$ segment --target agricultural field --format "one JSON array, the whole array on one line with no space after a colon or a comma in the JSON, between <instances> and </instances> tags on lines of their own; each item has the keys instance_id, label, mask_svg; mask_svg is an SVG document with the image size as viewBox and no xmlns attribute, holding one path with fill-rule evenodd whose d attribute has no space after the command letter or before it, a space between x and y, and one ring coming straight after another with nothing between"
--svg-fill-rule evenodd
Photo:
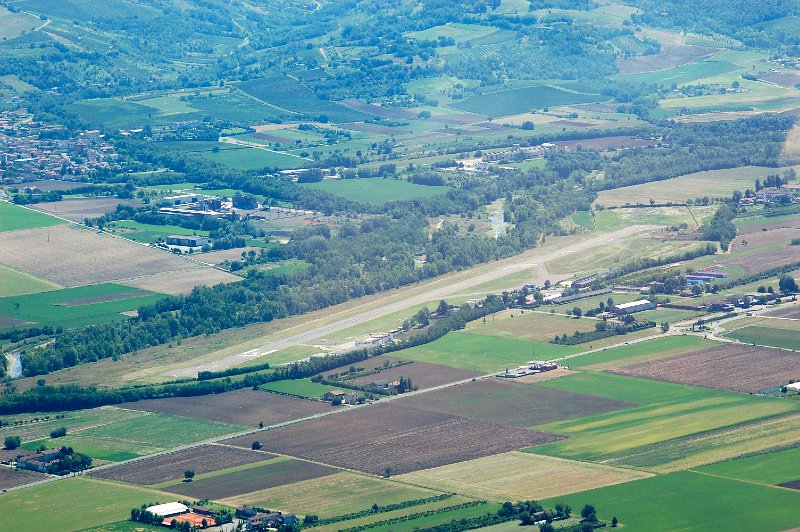
<instances>
[{"instance_id":1,"label":"agricultural field","mask_svg":"<svg viewBox=\"0 0 800 532\"><path fill-rule=\"evenodd\" d=\"M3 527L13 530L25 530L31 528L31 516L36 516L36 529L49 530L75 531L120 521L129 517L132 508L164 499L164 494L157 491L80 477L76 477L52 482L35 487L3 494ZM58 501L58 511L53 511L53 501ZM87 510L87 502L91 502L91 510Z\"/></svg>"},{"instance_id":2,"label":"agricultural field","mask_svg":"<svg viewBox=\"0 0 800 532\"><path fill-rule=\"evenodd\" d=\"M680 472L577 493L561 498L541 501L546 508L560 502L569 504L574 508L581 508L584 504L591 503L596 507L599 519L610 521L615 514L618 518L622 528L633 530L672 530L697 531L708 530L710 522L718 530L746 530L754 528L765 531L776 531L794 528L800 525L800 519L794 509L800 501L800 494L791 490L780 489L690 472ZM681 509L677 511L664 512L664 508Z\"/></svg>"},{"instance_id":3,"label":"agricultural field","mask_svg":"<svg viewBox=\"0 0 800 532\"><path fill-rule=\"evenodd\" d=\"M170 225L156 225L137 222L130 220L123 220L110 223L107 229L126 238L139 242L146 243L152 243L165 240L167 236L172 235L197 236L208 236L209 231L188 229L180 226Z\"/></svg>"},{"instance_id":4,"label":"agricultural field","mask_svg":"<svg viewBox=\"0 0 800 532\"><path fill-rule=\"evenodd\" d=\"M77 223L81 224L84 220L99 217L116 209L117 205L124 205L138 207L142 205L141 201L112 198L93 198L83 199L71 198L68 196L65 200L54 202L46 202L33 205L32 208Z\"/></svg>"},{"instance_id":5,"label":"agricultural field","mask_svg":"<svg viewBox=\"0 0 800 532\"><path fill-rule=\"evenodd\" d=\"M632 364L697 351L716 346L715 342L702 339L696 336L683 335L679 336L675 335L616 347L571 357L562 363L574 368L583 368L595 370L617 369Z\"/></svg>"},{"instance_id":6,"label":"agricultural field","mask_svg":"<svg viewBox=\"0 0 800 532\"><path fill-rule=\"evenodd\" d=\"M203 285L210 286L222 283L228 283L240 281L241 277L221 270L197 266L187 270L170 271L162 273L156 273L128 280L121 281L120 284L149 291L172 295L181 295L190 293L194 287Z\"/></svg>"},{"instance_id":7,"label":"agricultural field","mask_svg":"<svg viewBox=\"0 0 800 532\"><path fill-rule=\"evenodd\" d=\"M36 17L28 13L21 13L19 12L13 13L4 7L0 9L0 37L4 40L14 38L24 33L42 25L42 21Z\"/></svg>"},{"instance_id":8,"label":"agricultural field","mask_svg":"<svg viewBox=\"0 0 800 532\"><path fill-rule=\"evenodd\" d=\"M417 389L424 389L477 377L481 373L447 366L416 361L403 360L404 364L386 368L382 367L386 362L395 363L401 360L394 357L389 357L384 355L367 360L356 365L356 367L374 371L374 373L352 379L353 384L366 385L377 380L397 381L401 377L408 378ZM348 370L349 366L329 370L325 375L333 373L341 373Z\"/></svg>"},{"instance_id":9,"label":"agricultural field","mask_svg":"<svg viewBox=\"0 0 800 532\"><path fill-rule=\"evenodd\" d=\"M158 413L134 417L112 423L89 427L74 433L69 432L65 437L31 441L23 444L23 448L34 451L40 444L49 447L71 446L77 451L100 460L121 461L136 457L168 450L179 446L229 434L233 434L246 430L244 426Z\"/></svg>"},{"instance_id":10,"label":"agricultural field","mask_svg":"<svg viewBox=\"0 0 800 532\"><path fill-rule=\"evenodd\" d=\"M67 428L70 433L76 433L88 428L116 423L145 415L145 413L107 406L92 409L62 412L30 414L4 415L2 418L3 426L0 430L0 438L11 435L19 436L23 442L47 438L50 432L63 426Z\"/></svg>"},{"instance_id":11,"label":"agricultural field","mask_svg":"<svg viewBox=\"0 0 800 532\"><path fill-rule=\"evenodd\" d=\"M397 476L399 481L442 491L456 493L480 499L498 502L524 500L539 500L585 490L650 477L650 474L632 470L574 461L515 451Z\"/></svg>"},{"instance_id":12,"label":"agricultural field","mask_svg":"<svg viewBox=\"0 0 800 532\"><path fill-rule=\"evenodd\" d=\"M197 269L192 263L175 255L75 226L59 226L55 227L0 233L0 256L5 265L60 284L71 287L126 279L169 271Z\"/></svg>"},{"instance_id":13,"label":"agricultural field","mask_svg":"<svg viewBox=\"0 0 800 532\"><path fill-rule=\"evenodd\" d=\"M779 485L794 482L800 479L800 471L797 466L800 455L800 447L793 447L784 450L754 455L697 468L696 471L711 475L767 485Z\"/></svg>"},{"instance_id":14,"label":"agricultural field","mask_svg":"<svg viewBox=\"0 0 800 532\"><path fill-rule=\"evenodd\" d=\"M163 487L164 491L181 494L194 499L208 499L217 500L246 494L280 486L289 485L297 482L337 474L339 470L313 463L281 457L269 460L265 464L229 472L221 472L212 475L198 476L191 482L177 482Z\"/></svg>"},{"instance_id":15,"label":"agricultural field","mask_svg":"<svg viewBox=\"0 0 800 532\"><path fill-rule=\"evenodd\" d=\"M331 411L335 408L329 404L284 396L265 392L244 389L210 396L173 398L145 400L121 405L127 408L178 415L189 415L193 418L211 421L226 422L255 427L260 421L268 426Z\"/></svg>"},{"instance_id":16,"label":"agricultural field","mask_svg":"<svg viewBox=\"0 0 800 532\"><path fill-rule=\"evenodd\" d=\"M326 476L219 500L218 502L234 507L244 504L253 505L303 515L310 513L325 517L330 517L368 509L374 504L388 505L438 495L436 491L383 479L347 472Z\"/></svg>"},{"instance_id":17,"label":"agricultural field","mask_svg":"<svg viewBox=\"0 0 800 532\"><path fill-rule=\"evenodd\" d=\"M276 168L281 169L296 168L307 166L309 161L301 157L284 152L280 152L266 149L246 146L227 146L223 144L218 151L208 150L199 151L198 153L211 161L236 170L258 170L266 168Z\"/></svg>"},{"instance_id":18,"label":"agricultural field","mask_svg":"<svg viewBox=\"0 0 800 532\"><path fill-rule=\"evenodd\" d=\"M6 467L0 467L0 490L4 491L7 489L28 484L42 480L43 477L34 473L21 470L13 469Z\"/></svg>"},{"instance_id":19,"label":"agricultural field","mask_svg":"<svg viewBox=\"0 0 800 532\"><path fill-rule=\"evenodd\" d=\"M382 205L390 201L399 201L417 198L429 197L446 193L451 188L443 186L430 186L420 185L400 180L372 178L371 179L325 180L321 182L308 184L304 186L329 193L359 202L377 205Z\"/></svg>"},{"instance_id":20,"label":"agricultural field","mask_svg":"<svg viewBox=\"0 0 800 532\"><path fill-rule=\"evenodd\" d=\"M642 403L639 407L572 420L562 421L539 426L538 429L554 432L571 437L571 439L531 449L536 453L584 460L603 461L609 458L631 453L641 447L695 434L785 414L796 410L796 405L771 399L667 383L663 383L593 372L582 373L544 382L543 386L585 393Z\"/></svg>"},{"instance_id":21,"label":"agricultural field","mask_svg":"<svg viewBox=\"0 0 800 532\"><path fill-rule=\"evenodd\" d=\"M26 273L18 271L2 265L0 265L0 298L37 293L63 288L56 283L49 282Z\"/></svg>"},{"instance_id":22,"label":"agricultural field","mask_svg":"<svg viewBox=\"0 0 800 532\"><path fill-rule=\"evenodd\" d=\"M764 315L769 316L788 319L795 320L800 320L800 304L796 303L792 303L787 305L782 305L775 309L765 313Z\"/></svg>"},{"instance_id":23,"label":"agricultural field","mask_svg":"<svg viewBox=\"0 0 800 532\"><path fill-rule=\"evenodd\" d=\"M559 420L576 418L635 406L635 404L592 396L578 394L531 385L497 380L480 380L400 400L400 404L431 411L446 413L509 426L531 427Z\"/></svg>"},{"instance_id":24,"label":"agricultural field","mask_svg":"<svg viewBox=\"0 0 800 532\"><path fill-rule=\"evenodd\" d=\"M528 361L538 359L551 359L577 353L586 350L586 346L577 345L569 346L552 344L542 340L523 340L459 331L455 331L431 343L400 351L396 355L402 358L455 367L482 373L498 372L508 367L515 367Z\"/></svg>"},{"instance_id":25,"label":"agricultural field","mask_svg":"<svg viewBox=\"0 0 800 532\"><path fill-rule=\"evenodd\" d=\"M433 467L535 445L556 441L562 437L556 435L507 427L398 405L394 402L361 408L272 430L264 443L264 451L293 456L376 475L383 474L385 468L390 467L398 474ZM233 445L249 447L253 438L248 436L227 441Z\"/></svg>"},{"instance_id":26,"label":"agricultural field","mask_svg":"<svg viewBox=\"0 0 800 532\"><path fill-rule=\"evenodd\" d=\"M300 397L308 399L318 399L327 392L338 390L335 387L314 382L308 379L297 379L295 380L277 381L261 385L260 389L268 392L272 392L280 394Z\"/></svg>"},{"instance_id":27,"label":"agricultural field","mask_svg":"<svg viewBox=\"0 0 800 532\"><path fill-rule=\"evenodd\" d=\"M33 210L15 205L4 201L0 201L0 232L5 232L50 227L66 223L65 221L39 213Z\"/></svg>"},{"instance_id":28,"label":"agricultural field","mask_svg":"<svg viewBox=\"0 0 800 532\"><path fill-rule=\"evenodd\" d=\"M762 180L767 176L781 173L782 169L748 166L738 168L706 171L688 174L670 179L625 187L613 190L602 191L598 194L597 203L606 206L619 206L629 204L648 204L652 198L656 203L679 202L706 196L713 198L718 197L728 197L735 190L742 192L749 188L753 190L756 178Z\"/></svg>"},{"instance_id":29,"label":"agricultural field","mask_svg":"<svg viewBox=\"0 0 800 532\"><path fill-rule=\"evenodd\" d=\"M149 292L111 283L56 290L32 294L0 298L0 328L3 328L2 321L8 321L13 326L25 324L66 328L79 327L119 320L128 319L121 313L137 309L142 306L152 304L162 299L163 295Z\"/></svg>"},{"instance_id":30,"label":"agricultural field","mask_svg":"<svg viewBox=\"0 0 800 532\"><path fill-rule=\"evenodd\" d=\"M707 78L715 77L741 70L740 66L728 61L717 60L711 58L700 61L691 62L678 66L658 70L625 74L618 76L620 80L635 83L652 83L669 87L674 83L679 86ZM708 56L709 48L696 48L697 52Z\"/></svg>"},{"instance_id":31,"label":"agricultural field","mask_svg":"<svg viewBox=\"0 0 800 532\"><path fill-rule=\"evenodd\" d=\"M325 115L329 121L336 123L361 121L369 117L365 114L354 110L337 103L321 99L314 94L312 90L302 83L285 75L276 75L266 78L244 82L237 85L238 89L260 101L291 113L308 114L316 116Z\"/></svg>"},{"instance_id":32,"label":"agricultural field","mask_svg":"<svg viewBox=\"0 0 800 532\"><path fill-rule=\"evenodd\" d=\"M636 377L734 391L744 393L755 393L772 388L780 387L792 380L800 380L800 375L797 369L798 355L792 352L770 348L731 344L726 344L713 348L630 365L615 371L621 374Z\"/></svg>"},{"instance_id":33,"label":"agricultural field","mask_svg":"<svg viewBox=\"0 0 800 532\"><path fill-rule=\"evenodd\" d=\"M497 313L487 317L486 322L480 321L475 321L468 324L465 330L471 333L502 338L539 341L550 341L557 335L559 336L564 333L570 335L575 331L586 332L595 331L597 320L586 318L577 319L560 314L550 314L543 311L521 312L515 309Z\"/></svg>"},{"instance_id":34,"label":"agricultural field","mask_svg":"<svg viewBox=\"0 0 800 532\"><path fill-rule=\"evenodd\" d=\"M607 97L596 94L587 94L576 92L570 92L554 87L544 85L506 90L473 96L455 103L453 107L465 111L493 117L500 117L524 113L533 110L565 105L603 101Z\"/></svg>"},{"instance_id":35,"label":"agricultural field","mask_svg":"<svg viewBox=\"0 0 800 532\"><path fill-rule=\"evenodd\" d=\"M791 240L799 233L797 227L782 227L767 230L763 230L744 233L737 237L732 243L732 252L743 252L751 249L779 245L790 245Z\"/></svg>"},{"instance_id":36,"label":"agricultural field","mask_svg":"<svg viewBox=\"0 0 800 532\"><path fill-rule=\"evenodd\" d=\"M723 336L750 344L763 345L798 351L800 347L800 321L791 319L780 319L747 318L730 322L724 325L726 332Z\"/></svg>"},{"instance_id":37,"label":"agricultural field","mask_svg":"<svg viewBox=\"0 0 800 532\"><path fill-rule=\"evenodd\" d=\"M749 422L729 427L725 427L642 446L632 449L606 455L603 460L605 464L642 469L659 473L678 471L735 459L744 456L769 452L795 446L800 439L800 416L794 413L786 415Z\"/></svg>"},{"instance_id":38,"label":"agricultural field","mask_svg":"<svg viewBox=\"0 0 800 532\"><path fill-rule=\"evenodd\" d=\"M213 444L195 447L184 450L172 452L88 473L92 477L139 485L154 485L183 479L185 470L193 470L199 478L204 474L257 463L274 458L274 455L227 446Z\"/></svg>"},{"instance_id":39,"label":"agricultural field","mask_svg":"<svg viewBox=\"0 0 800 532\"><path fill-rule=\"evenodd\" d=\"M102 125L110 129L132 129L141 127L147 124L154 126L166 125L176 121L188 119L199 118L199 116L169 114L162 117L157 109L129 101L115 98L96 99L81 100L66 106L70 111L75 113L90 124Z\"/></svg>"}]
</instances>

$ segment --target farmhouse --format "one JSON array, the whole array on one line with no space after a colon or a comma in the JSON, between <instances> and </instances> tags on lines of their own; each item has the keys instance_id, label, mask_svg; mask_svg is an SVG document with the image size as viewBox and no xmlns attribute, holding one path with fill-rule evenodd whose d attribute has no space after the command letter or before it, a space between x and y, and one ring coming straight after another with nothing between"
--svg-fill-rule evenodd
<instances>
[{"instance_id":1,"label":"farmhouse","mask_svg":"<svg viewBox=\"0 0 800 532\"><path fill-rule=\"evenodd\" d=\"M145 509L146 511L155 515L166 518L188 513L189 509L186 505L178 502L172 502L151 506Z\"/></svg>"},{"instance_id":2,"label":"farmhouse","mask_svg":"<svg viewBox=\"0 0 800 532\"><path fill-rule=\"evenodd\" d=\"M321 398L325 401L333 402L338 399L341 399L341 402L347 404L357 404L359 396L357 392L345 392L341 390L334 390L325 393Z\"/></svg>"},{"instance_id":3,"label":"farmhouse","mask_svg":"<svg viewBox=\"0 0 800 532\"><path fill-rule=\"evenodd\" d=\"M364 338L355 341L355 345L358 347L366 347L366 348L386 345L392 341L393 341L393 335L390 333L384 333L373 333Z\"/></svg>"},{"instance_id":4,"label":"farmhouse","mask_svg":"<svg viewBox=\"0 0 800 532\"><path fill-rule=\"evenodd\" d=\"M294 525L298 522L295 514L283 514L280 512L271 512L267 513L263 512L258 512L247 520L246 530L251 530L255 531L260 530L277 529L284 525Z\"/></svg>"},{"instance_id":5,"label":"farmhouse","mask_svg":"<svg viewBox=\"0 0 800 532\"><path fill-rule=\"evenodd\" d=\"M58 467L60 452L58 449L48 449L50 450L39 451L21 456L17 460L17 468L46 473L53 470Z\"/></svg>"},{"instance_id":6,"label":"farmhouse","mask_svg":"<svg viewBox=\"0 0 800 532\"><path fill-rule=\"evenodd\" d=\"M614 311L619 314L630 314L642 311L654 309L656 308L656 303L646 300L638 300L632 302L614 305Z\"/></svg>"},{"instance_id":7,"label":"farmhouse","mask_svg":"<svg viewBox=\"0 0 800 532\"><path fill-rule=\"evenodd\" d=\"M202 247L210 243L210 239L206 237L174 235L167 236L167 245L173 245L189 247Z\"/></svg>"}]
</instances>

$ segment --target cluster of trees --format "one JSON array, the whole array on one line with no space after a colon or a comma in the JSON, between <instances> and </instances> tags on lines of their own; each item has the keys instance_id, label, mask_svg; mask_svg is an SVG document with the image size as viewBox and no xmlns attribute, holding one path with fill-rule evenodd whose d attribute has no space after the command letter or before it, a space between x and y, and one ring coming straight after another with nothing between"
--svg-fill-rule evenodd
<instances>
[{"instance_id":1,"label":"cluster of trees","mask_svg":"<svg viewBox=\"0 0 800 532\"><path fill-rule=\"evenodd\" d=\"M730 243L736 236L737 229L733 221L736 215L736 208L726 205L719 208L711 219L700 227L700 231L705 240L719 241L720 246L723 250L727 250Z\"/></svg>"}]
</instances>

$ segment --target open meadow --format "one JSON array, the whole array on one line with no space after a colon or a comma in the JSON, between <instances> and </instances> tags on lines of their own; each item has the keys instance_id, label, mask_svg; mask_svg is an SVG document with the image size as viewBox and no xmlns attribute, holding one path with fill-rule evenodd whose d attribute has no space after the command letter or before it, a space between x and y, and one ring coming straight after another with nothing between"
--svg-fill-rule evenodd
<instances>
[{"instance_id":1,"label":"open meadow","mask_svg":"<svg viewBox=\"0 0 800 532\"><path fill-rule=\"evenodd\" d=\"M747 318L726 323L724 327L726 332L724 336L745 343L800 351L800 321L793 319L778 319Z\"/></svg>"},{"instance_id":2,"label":"open meadow","mask_svg":"<svg viewBox=\"0 0 800 532\"><path fill-rule=\"evenodd\" d=\"M384 505L400 503L406 501L430 497L439 494L436 491L360 474L342 472L337 474L324 476L287 485L253 492L248 494L222 499L218 502L234 507L243 504L254 505L302 515L312 513L324 518L368 509L374 504L379 503Z\"/></svg>"},{"instance_id":3,"label":"open meadow","mask_svg":"<svg viewBox=\"0 0 800 532\"><path fill-rule=\"evenodd\" d=\"M524 500L537 500L648 477L650 474L636 471L515 451L406 474L398 477L399 481L447 492L452 492L476 498L498 502Z\"/></svg>"},{"instance_id":4,"label":"open meadow","mask_svg":"<svg viewBox=\"0 0 800 532\"><path fill-rule=\"evenodd\" d=\"M76 451L100 460L119 461L168 450L179 446L229 434L241 432L247 428L243 426L166 414L154 413L96 426L92 426L73 432L68 431L67 435L63 437L31 441L23 444L24 449L34 450L41 445L52 447L71 446Z\"/></svg>"},{"instance_id":5,"label":"open meadow","mask_svg":"<svg viewBox=\"0 0 800 532\"><path fill-rule=\"evenodd\" d=\"M0 232L16 231L20 230L50 227L66 223L65 221L22 207L4 201L0 201Z\"/></svg>"},{"instance_id":6,"label":"open meadow","mask_svg":"<svg viewBox=\"0 0 800 532\"><path fill-rule=\"evenodd\" d=\"M382 205L390 201L399 201L416 198L428 197L443 194L450 190L449 187L420 185L400 180L376 178L368 179L355 179L325 180L321 182L307 184L303 186L337 195L355 201L377 205Z\"/></svg>"},{"instance_id":7,"label":"open meadow","mask_svg":"<svg viewBox=\"0 0 800 532\"><path fill-rule=\"evenodd\" d=\"M555 499L544 500L543 504L550 507L559 502L570 504L574 508L582 508L584 504L591 504L595 506L599 518L608 521L614 516L618 517L621 526L630 530L673 530L696 531L708 530L711 522L716 530L747 530L778 531L794 528L800 525L800 519L794 509L800 501L800 493L792 490L768 487L691 472L679 472L573 494ZM673 507L676 511L663 511Z\"/></svg>"},{"instance_id":8,"label":"open meadow","mask_svg":"<svg viewBox=\"0 0 800 532\"><path fill-rule=\"evenodd\" d=\"M43 292L63 288L59 284L43 280L27 273L21 272L0 264L0 298L5 297L22 295Z\"/></svg>"},{"instance_id":9,"label":"open meadow","mask_svg":"<svg viewBox=\"0 0 800 532\"><path fill-rule=\"evenodd\" d=\"M673 335L643 342L639 342L584 354L568 358L564 364L574 368L583 368L596 370L615 369L639 362L658 359L674 355L700 350L717 345L716 343L693 336L677 336Z\"/></svg>"}]
</instances>

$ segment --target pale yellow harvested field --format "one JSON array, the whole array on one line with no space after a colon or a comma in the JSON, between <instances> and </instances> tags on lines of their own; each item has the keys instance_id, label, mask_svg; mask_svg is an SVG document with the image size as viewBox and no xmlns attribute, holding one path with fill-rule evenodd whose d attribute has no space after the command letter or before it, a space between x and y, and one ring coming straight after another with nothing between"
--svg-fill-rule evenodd
<instances>
[{"instance_id":1,"label":"pale yellow harvested field","mask_svg":"<svg viewBox=\"0 0 800 532\"><path fill-rule=\"evenodd\" d=\"M124 285L170 295L180 295L189 293L194 287L199 285L212 286L216 284L240 281L240 277L223 271L199 266L195 269L160 273L120 282Z\"/></svg>"},{"instance_id":2,"label":"pale yellow harvested field","mask_svg":"<svg viewBox=\"0 0 800 532\"><path fill-rule=\"evenodd\" d=\"M245 504L304 515L310 513L325 517L369 509L376 502L384 505L433 496L439 493L428 489L409 486L398 482L345 472L336 474L223 499L217 502L234 507Z\"/></svg>"},{"instance_id":3,"label":"pale yellow harvested field","mask_svg":"<svg viewBox=\"0 0 800 532\"><path fill-rule=\"evenodd\" d=\"M216 265L227 260L238 260L242 258L242 252L246 253L252 250L259 254L260 249L253 247L247 247L243 248L234 248L225 250L213 251L194 255L194 258L199 261L212 265Z\"/></svg>"},{"instance_id":4,"label":"pale yellow harvested field","mask_svg":"<svg viewBox=\"0 0 800 532\"><path fill-rule=\"evenodd\" d=\"M649 477L648 473L515 451L398 476L396 480L415 485L494 501L543 499Z\"/></svg>"},{"instance_id":5,"label":"pale yellow harvested field","mask_svg":"<svg viewBox=\"0 0 800 532\"><path fill-rule=\"evenodd\" d=\"M73 225L63 225L44 228L2 232L0 236L0 261L11 267L66 286L76 286L121 280L164 272L199 269L199 265L169 253Z\"/></svg>"}]
</instances>

